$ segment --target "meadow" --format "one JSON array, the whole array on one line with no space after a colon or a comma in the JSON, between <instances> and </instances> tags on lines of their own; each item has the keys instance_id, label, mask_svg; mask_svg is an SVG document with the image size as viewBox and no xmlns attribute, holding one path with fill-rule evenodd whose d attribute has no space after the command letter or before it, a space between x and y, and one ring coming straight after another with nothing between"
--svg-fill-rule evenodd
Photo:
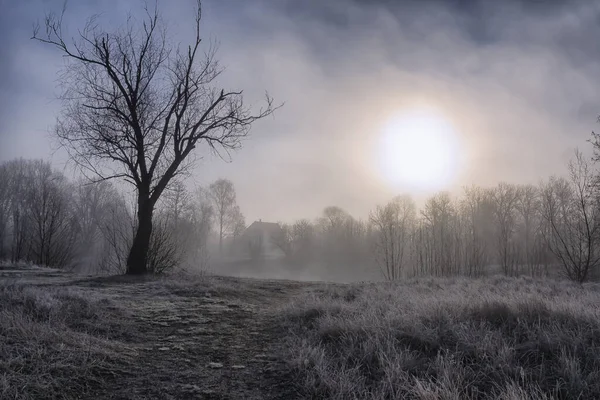
<instances>
[{"instance_id":1,"label":"meadow","mask_svg":"<svg viewBox=\"0 0 600 400\"><path fill-rule=\"evenodd\" d=\"M307 398L347 399L502 399L506 400L545 399L600 399L600 285L495 276L478 280L457 278L443 279L417 279L399 283L356 284L315 289L294 300L282 311L291 330L288 348L293 367L302 377Z\"/></svg>"},{"instance_id":2,"label":"meadow","mask_svg":"<svg viewBox=\"0 0 600 400\"><path fill-rule=\"evenodd\" d=\"M54 270L4 264L0 269L0 399L148 398L247 399L541 399L600 399L600 285L496 276L478 279L454 278L425 278L396 282L341 284L211 276L129 277L83 277Z\"/></svg>"}]
</instances>

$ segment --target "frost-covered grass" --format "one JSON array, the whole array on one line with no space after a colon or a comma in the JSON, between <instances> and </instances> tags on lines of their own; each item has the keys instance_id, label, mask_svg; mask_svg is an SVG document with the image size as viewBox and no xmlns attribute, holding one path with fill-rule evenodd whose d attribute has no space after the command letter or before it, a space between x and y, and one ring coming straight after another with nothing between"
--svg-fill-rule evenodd
<instances>
[{"instance_id":1,"label":"frost-covered grass","mask_svg":"<svg viewBox=\"0 0 600 400\"><path fill-rule=\"evenodd\" d=\"M173 398L188 398L190 384L201 393L221 393L226 398L264 398L265 392L277 398L279 389L292 393L293 382L303 385L302 398L363 399L600 399L600 285L494 277L479 280L457 279L420 279L400 283L322 284L204 276L86 278L24 270L5 274L19 279L0 279L0 398L157 398L167 393ZM282 354L300 378L283 382L279 373L268 378L262 359L254 360L267 344L287 340L287 354ZM246 365L247 374L205 367L214 360L228 360ZM266 378L265 391L255 389ZM232 379L223 385L223 376ZM232 344L244 342L239 349Z\"/></svg>"},{"instance_id":2,"label":"frost-covered grass","mask_svg":"<svg viewBox=\"0 0 600 400\"><path fill-rule=\"evenodd\" d=\"M116 370L116 366L127 362L127 349L112 338L128 325L119 318L121 312L112 307L110 300L94 297L84 291L71 288L36 287L6 280L0 283L0 399L69 398L69 394L76 393L80 396L93 396L94 391L106 383L106 378Z\"/></svg>"},{"instance_id":3,"label":"frost-covered grass","mask_svg":"<svg viewBox=\"0 0 600 400\"><path fill-rule=\"evenodd\" d=\"M262 399L293 398L294 386L285 363L276 356L280 351L280 329L265 310L282 302L302 287L296 283L197 275L131 277L127 276L97 277L81 276L23 265L12 264L0 272L0 399L159 399L218 398Z\"/></svg>"},{"instance_id":4,"label":"frost-covered grass","mask_svg":"<svg viewBox=\"0 0 600 400\"><path fill-rule=\"evenodd\" d=\"M293 368L300 374L307 397L341 399L600 399L600 286L592 284L581 286L573 283L492 277L481 280L453 279L422 279L399 283L362 284L344 286L338 285L312 291L284 308L283 315L292 332L289 342L289 355Z\"/></svg>"}]
</instances>

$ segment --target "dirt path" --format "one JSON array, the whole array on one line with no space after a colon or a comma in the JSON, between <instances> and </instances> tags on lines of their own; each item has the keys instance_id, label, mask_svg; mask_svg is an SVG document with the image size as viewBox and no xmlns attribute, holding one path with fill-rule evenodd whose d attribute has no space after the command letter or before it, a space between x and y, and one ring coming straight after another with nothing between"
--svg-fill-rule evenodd
<instances>
[{"instance_id":1,"label":"dirt path","mask_svg":"<svg viewBox=\"0 0 600 400\"><path fill-rule=\"evenodd\" d=\"M239 295L224 297L199 293L195 297L188 294L160 296L145 299L144 303L139 303L140 295L135 295L128 305L134 312L135 325L144 343L139 343L139 358L141 363L152 369L148 380L139 385L135 394L143 397L162 398L235 399L289 399L298 398L293 388L293 378L287 373L284 361L280 359L282 332L278 329L273 317L273 305L285 301L295 290L275 294L272 290L251 299L244 298L244 289Z\"/></svg>"},{"instance_id":2,"label":"dirt path","mask_svg":"<svg viewBox=\"0 0 600 400\"><path fill-rule=\"evenodd\" d=\"M274 310L311 285L297 282L254 280L230 278L211 278L215 284L170 286L156 281L93 279L66 280L61 273L39 280L32 276L20 277L33 283L48 284L81 288L92 295L108 298L127 312L127 328L115 335L130 356L127 362L106 373L102 381L110 383L94 390L94 398L105 399L295 399L302 398L294 383L294 378L281 357L284 332L277 322Z\"/></svg>"}]
</instances>

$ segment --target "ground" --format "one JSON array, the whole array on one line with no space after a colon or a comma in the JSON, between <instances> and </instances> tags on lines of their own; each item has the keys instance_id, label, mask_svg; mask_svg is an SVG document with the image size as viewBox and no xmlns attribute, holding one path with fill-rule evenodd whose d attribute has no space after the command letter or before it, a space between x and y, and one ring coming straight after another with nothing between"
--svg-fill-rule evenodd
<instances>
[{"instance_id":1,"label":"ground","mask_svg":"<svg viewBox=\"0 0 600 400\"><path fill-rule=\"evenodd\" d=\"M0 376L4 375L4 388L0 392L1 398L37 398L41 397L119 399L290 399L302 397L290 371L282 359L284 332L274 318L274 309L308 285L293 282L227 278L162 279L116 278L80 278L52 270L4 268L0 276L6 287L8 280L13 280L12 299L19 290L27 292L16 300L35 301L34 307L41 308L42 299L49 290L57 298L93 299L100 306L90 314L100 313L98 318L85 326L69 326L75 321L64 321L65 326L57 324L55 329L91 336L85 339L98 360L70 360L63 348L52 356L46 348L40 357L39 350L27 350L25 356L4 357L4 364L0 360ZM35 326L30 327L20 336L35 335L26 345L11 340L15 326L2 325L8 340L2 344L3 353L15 354L16 349L44 339L34 334ZM48 362L48 371L33 371L34 380L16 372L30 368L30 364L46 364L49 357L57 362ZM77 353L80 339L65 340L67 347ZM52 323L52 317L39 322L47 325ZM92 372L80 375L81 366ZM50 339L51 347L56 346L55 339Z\"/></svg>"},{"instance_id":2,"label":"ground","mask_svg":"<svg viewBox=\"0 0 600 400\"><path fill-rule=\"evenodd\" d=\"M496 276L473 279L462 277L412 279L400 282L334 284L210 276L132 277L99 278L75 276L48 269L0 265L0 399L307 399L522 400L600 399L600 284Z\"/></svg>"}]
</instances>

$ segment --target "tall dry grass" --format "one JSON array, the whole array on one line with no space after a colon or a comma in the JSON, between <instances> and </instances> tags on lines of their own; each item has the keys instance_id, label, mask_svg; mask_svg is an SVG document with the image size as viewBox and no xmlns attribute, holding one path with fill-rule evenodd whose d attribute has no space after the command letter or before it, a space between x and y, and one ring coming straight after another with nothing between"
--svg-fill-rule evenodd
<instances>
[{"instance_id":1,"label":"tall dry grass","mask_svg":"<svg viewBox=\"0 0 600 400\"><path fill-rule=\"evenodd\" d=\"M116 339L128 326L121 312L110 300L96 297L81 289L58 287L31 286L5 280L0 283L0 399L11 399L74 398L92 398L97 389L102 388L114 374L122 373L119 368L126 370L130 358L127 349Z\"/></svg>"},{"instance_id":2,"label":"tall dry grass","mask_svg":"<svg viewBox=\"0 0 600 400\"><path fill-rule=\"evenodd\" d=\"M582 286L572 283L493 277L481 280L453 279L421 279L400 283L361 284L346 286L331 286L322 290L315 290L283 308L283 316L291 331L288 356L302 380L306 396L310 398L353 399L506 399L600 399L600 286L592 284Z\"/></svg>"}]
</instances>

